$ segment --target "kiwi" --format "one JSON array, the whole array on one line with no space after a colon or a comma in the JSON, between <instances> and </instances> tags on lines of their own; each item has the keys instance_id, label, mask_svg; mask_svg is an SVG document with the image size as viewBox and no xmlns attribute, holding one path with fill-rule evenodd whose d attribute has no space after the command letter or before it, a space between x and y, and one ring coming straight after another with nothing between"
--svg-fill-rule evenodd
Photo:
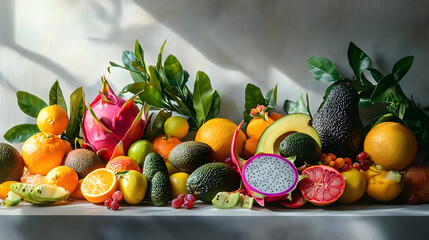
<instances>
[{"instance_id":1,"label":"kiwi","mask_svg":"<svg viewBox=\"0 0 429 240\"><path fill-rule=\"evenodd\" d=\"M67 166L75 170L78 175L79 179L81 179L96 169L105 167L105 163L104 162L97 154L92 151L85 149L75 149L70 152L65 159L63 165Z\"/></svg>"}]
</instances>

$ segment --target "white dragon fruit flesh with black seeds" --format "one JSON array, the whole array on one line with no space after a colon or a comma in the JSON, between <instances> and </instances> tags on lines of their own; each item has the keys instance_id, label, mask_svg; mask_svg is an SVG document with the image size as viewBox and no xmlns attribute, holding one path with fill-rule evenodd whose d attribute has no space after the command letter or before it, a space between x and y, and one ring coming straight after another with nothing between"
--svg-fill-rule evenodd
<instances>
[{"instance_id":1,"label":"white dragon fruit flesh with black seeds","mask_svg":"<svg viewBox=\"0 0 429 240\"><path fill-rule=\"evenodd\" d=\"M290 197L290 194L296 187L301 178L296 168L292 162L285 158L274 154L265 154L261 153L254 156L245 163L242 170L242 175L243 183L247 190L248 191L253 193L253 195L264 198L264 202L275 202Z\"/></svg>"}]
</instances>

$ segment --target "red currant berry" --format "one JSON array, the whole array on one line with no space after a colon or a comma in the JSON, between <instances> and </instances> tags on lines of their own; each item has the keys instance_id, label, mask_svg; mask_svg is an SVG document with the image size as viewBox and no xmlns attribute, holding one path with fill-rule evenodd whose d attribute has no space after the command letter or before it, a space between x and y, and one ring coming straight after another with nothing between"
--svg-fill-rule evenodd
<instances>
[{"instance_id":1,"label":"red currant berry","mask_svg":"<svg viewBox=\"0 0 429 240\"><path fill-rule=\"evenodd\" d=\"M411 194L413 195L410 195L408 199L408 203L413 205L418 203L419 199L418 198L415 194Z\"/></svg>"},{"instance_id":2,"label":"red currant berry","mask_svg":"<svg viewBox=\"0 0 429 240\"><path fill-rule=\"evenodd\" d=\"M367 160L369 156L367 152L363 151L356 156L356 160L360 162Z\"/></svg>"},{"instance_id":3,"label":"red currant berry","mask_svg":"<svg viewBox=\"0 0 429 240\"><path fill-rule=\"evenodd\" d=\"M121 191L115 191L112 196L112 199L118 202L121 202L123 199L123 195Z\"/></svg>"},{"instance_id":4,"label":"red currant berry","mask_svg":"<svg viewBox=\"0 0 429 240\"><path fill-rule=\"evenodd\" d=\"M110 205L112 210L117 211L119 208L119 202L118 202L115 200L114 199L111 203L111 205Z\"/></svg>"},{"instance_id":5,"label":"red currant berry","mask_svg":"<svg viewBox=\"0 0 429 240\"><path fill-rule=\"evenodd\" d=\"M181 198L176 198L172 200L171 204L173 208L177 209L181 207L184 202L185 201Z\"/></svg>"},{"instance_id":6,"label":"red currant berry","mask_svg":"<svg viewBox=\"0 0 429 240\"><path fill-rule=\"evenodd\" d=\"M192 201L186 201L186 199L183 205L185 208L189 210L190 208L191 210L194 205L194 202Z\"/></svg>"},{"instance_id":7,"label":"red currant berry","mask_svg":"<svg viewBox=\"0 0 429 240\"><path fill-rule=\"evenodd\" d=\"M114 199L110 198L108 199L104 202L104 204L109 210L111 208L111 204L113 200Z\"/></svg>"},{"instance_id":8,"label":"red currant berry","mask_svg":"<svg viewBox=\"0 0 429 240\"><path fill-rule=\"evenodd\" d=\"M188 201L195 202L196 200L195 196L191 194L187 194L184 199L186 201Z\"/></svg>"},{"instance_id":9,"label":"red currant berry","mask_svg":"<svg viewBox=\"0 0 429 240\"><path fill-rule=\"evenodd\" d=\"M185 194L181 194L176 198L179 198L183 200L184 199L186 195Z\"/></svg>"}]
</instances>

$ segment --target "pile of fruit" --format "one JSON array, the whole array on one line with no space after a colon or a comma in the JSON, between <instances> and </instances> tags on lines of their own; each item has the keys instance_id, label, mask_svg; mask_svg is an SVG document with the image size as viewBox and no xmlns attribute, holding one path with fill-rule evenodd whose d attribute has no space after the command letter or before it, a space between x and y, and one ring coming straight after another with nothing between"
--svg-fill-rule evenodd
<instances>
[{"instance_id":1,"label":"pile of fruit","mask_svg":"<svg viewBox=\"0 0 429 240\"><path fill-rule=\"evenodd\" d=\"M246 87L244 119L238 126L230 120L218 117L220 104L220 94L211 88L210 80L204 72L197 72L193 94L187 86L189 75L172 54L162 63L162 46L156 66L149 66L145 63L141 46L136 42L135 52L124 51L124 67L111 62L111 67L121 67L130 71L134 82L123 89L120 93L134 93L128 100L115 94L103 76L101 91L90 104L86 106L82 87L70 95L70 115L58 81L52 86L49 96L49 105L31 93L18 92L18 104L23 112L37 119L37 124L21 124L10 129L4 136L11 143L24 142L20 152L7 143L0 143L0 198L6 207L16 206L23 200L29 203L46 205L76 199L104 205L111 210L119 210L121 204L164 206L169 204L174 208L192 209L197 200L222 209L237 207L251 209L255 200L261 207L271 203L278 203L289 208L298 208L309 202L317 206L325 206L335 202L350 204L362 199L384 202L395 201L413 204L429 202L429 166L413 164L419 146L427 146L425 124L417 134L415 115L424 120L423 110L415 109L412 101L402 99L394 104L409 104L398 108L392 105L386 106L389 112L364 127L359 116L359 105L377 103L376 94L386 94L380 88L393 95L402 92L397 81L394 89L389 88L383 75L373 68L362 64L368 61L366 54L351 44L349 52L357 51L362 58L356 59L350 52L351 66L361 64L355 80L348 80L339 75L331 62L322 58L310 58L309 65L316 79L326 82L334 82L327 90L325 98L317 113L313 117L302 95L297 102L286 100L283 107L287 115L277 113L277 86L264 96L259 88L250 84ZM392 76L403 78L408 61L402 60L395 65ZM365 70L370 71L378 81L376 87L361 73ZM368 91L374 91L369 99Z\"/></svg>"}]
</instances>

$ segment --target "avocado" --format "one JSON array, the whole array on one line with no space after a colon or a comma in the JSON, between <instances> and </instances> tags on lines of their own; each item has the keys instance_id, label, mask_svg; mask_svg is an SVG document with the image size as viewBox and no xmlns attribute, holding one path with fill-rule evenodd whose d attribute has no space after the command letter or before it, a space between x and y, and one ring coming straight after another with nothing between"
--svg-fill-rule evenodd
<instances>
[{"instance_id":1,"label":"avocado","mask_svg":"<svg viewBox=\"0 0 429 240\"><path fill-rule=\"evenodd\" d=\"M281 156L285 157L289 157L296 156L296 160L294 162L295 166L299 167L307 163L311 165L316 165L321 158L321 149L317 142L313 138L307 134L303 133L293 133L285 138L280 144L279 151Z\"/></svg>"},{"instance_id":2,"label":"avocado","mask_svg":"<svg viewBox=\"0 0 429 240\"><path fill-rule=\"evenodd\" d=\"M334 153L336 156L347 157L354 159L357 154L362 151L362 147L364 136L364 132L363 125L360 118L358 105L359 101L359 97L357 92L353 85L345 83L341 83L334 86L330 92L324 104L315 115L313 119L313 125L320 137L322 146L322 151L325 153Z\"/></svg>"},{"instance_id":3,"label":"avocado","mask_svg":"<svg viewBox=\"0 0 429 240\"><path fill-rule=\"evenodd\" d=\"M279 119L267 127L259 139L256 152L259 153L271 153L275 154L280 155L279 150L279 146L282 141L289 135L296 132L300 132L305 133L309 135L321 146L320 139L316 131L312 126L312 120L310 116L306 114L302 113L294 113L285 116Z\"/></svg>"},{"instance_id":4,"label":"avocado","mask_svg":"<svg viewBox=\"0 0 429 240\"><path fill-rule=\"evenodd\" d=\"M170 200L171 194L171 184L169 180L168 175L160 171L158 171L154 176L150 184L150 198L152 202L155 206L161 206L165 204Z\"/></svg>"},{"instance_id":5,"label":"avocado","mask_svg":"<svg viewBox=\"0 0 429 240\"><path fill-rule=\"evenodd\" d=\"M192 172L188 178L186 186L189 193L193 194L197 198L195 199L201 200L207 203L211 203L211 200L218 194L216 193L227 191L225 192L233 191L237 190L240 186L241 177L237 171L233 169L228 165L222 162L214 162L212 163L208 163L199 167L193 172Z\"/></svg>"},{"instance_id":6,"label":"avocado","mask_svg":"<svg viewBox=\"0 0 429 240\"><path fill-rule=\"evenodd\" d=\"M0 184L6 181L19 181L23 174L24 164L21 156L19 152L15 148L8 144L4 143L0 143Z\"/></svg>"},{"instance_id":7,"label":"avocado","mask_svg":"<svg viewBox=\"0 0 429 240\"><path fill-rule=\"evenodd\" d=\"M149 153L146 157L144 163L143 170L142 172L145 177L147 181L151 181L152 179L159 170L163 173L168 175L168 170L164 160L159 154L155 153Z\"/></svg>"},{"instance_id":8,"label":"avocado","mask_svg":"<svg viewBox=\"0 0 429 240\"><path fill-rule=\"evenodd\" d=\"M213 150L208 144L200 142L192 141L188 141L179 144L172 149L169 154L169 160L172 165L179 170L184 172L191 173L196 169L201 166L205 164L213 161Z\"/></svg>"}]
</instances>

